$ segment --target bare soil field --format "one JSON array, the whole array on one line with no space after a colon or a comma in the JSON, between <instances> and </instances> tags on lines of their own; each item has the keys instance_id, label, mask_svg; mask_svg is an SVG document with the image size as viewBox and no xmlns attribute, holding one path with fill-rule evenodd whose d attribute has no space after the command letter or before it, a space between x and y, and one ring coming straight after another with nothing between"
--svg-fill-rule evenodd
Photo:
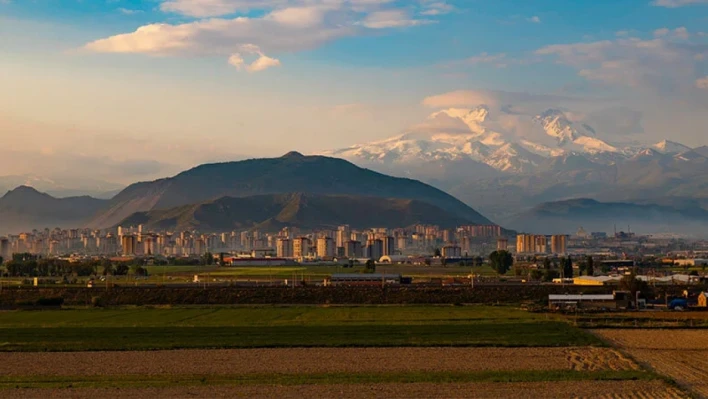
<instances>
[{"instance_id":1,"label":"bare soil field","mask_svg":"<svg viewBox=\"0 0 708 399\"><path fill-rule=\"evenodd\" d=\"M323 348L200 350L106 352L52 352L46 353L10 352L0 353L0 376L74 376L127 375L180 375L197 374L212 375L273 373L294 374L349 372L393 372L458 371L575 370L583 371L624 370L638 370L639 366L614 349L608 348L581 347L574 348Z\"/></svg>"},{"instance_id":2,"label":"bare soil field","mask_svg":"<svg viewBox=\"0 0 708 399\"><path fill-rule=\"evenodd\" d=\"M680 330L672 329L668 330L656 329L602 329L593 331L602 337L623 348L634 349L693 350L708 350L708 331L699 329L691 330Z\"/></svg>"},{"instance_id":3,"label":"bare soil field","mask_svg":"<svg viewBox=\"0 0 708 399\"><path fill-rule=\"evenodd\" d=\"M595 330L596 334L612 342L638 361L647 364L657 372L672 378L681 385L693 391L702 397L708 398L708 331L704 330Z\"/></svg>"},{"instance_id":4,"label":"bare soil field","mask_svg":"<svg viewBox=\"0 0 708 399\"><path fill-rule=\"evenodd\" d=\"M660 381L584 381L580 382L499 383L473 383L451 384L414 383L406 384L345 384L323 385L298 385L286 386L264 385L230 387L226 386L150 388L104 389L19 389L2 391L3 398L16 398L20 399L44 397L49 398L96 398L101 397L122 398L171 397L246 398L264 398L297 399L305 397L343 398L348 399L373 398L490 398L525 399L541 398L658 399L673 399L686 397L679 391Z\"/></svg>"}]
</instances>

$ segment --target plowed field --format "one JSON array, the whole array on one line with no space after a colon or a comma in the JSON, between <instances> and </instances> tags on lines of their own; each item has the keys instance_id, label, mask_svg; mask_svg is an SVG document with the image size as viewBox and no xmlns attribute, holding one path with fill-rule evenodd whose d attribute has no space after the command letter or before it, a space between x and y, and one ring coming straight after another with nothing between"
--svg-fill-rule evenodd
<instances>
[{"instance_id":1,"label":"plowed field","mask_svg":"<svg viewBox=\"0 0 708 399\"><path fill-rule=\"evenodd\" d=\"M341 398L350 399L373 398L484 398L526 399L547 398L648 399L677 399L686 397L679 391L659 381L586 381L578 382L503 383L432 384L428 383L394 384L299 385L295 386L275 386L271 385L231 387L223 386L164 388L92 389L63 389L59 390L37 389L21 389L2 392L3 397L20 399L44 397L59 398L97 398L102 397L119 398L174 397L209 398L277 398L281 399L318 398Z\"/></svg>"},{"instance_id":2,"label":"plowed field","mask_svg":"<svg viewBox=\"0 0 708 399\"><path fill-rule=\"evenodd\" d=\"M610 341L624 350L638 361L647 364L657 372L672 378L681 385L708 399L708 330L595 330L596 334Z\"/></svg>"},{"instance_id":3,"label":"plowed field","mask_svg":"<svg viewBox=\"0 0 708 399\"><path fill-rule=\"evenodd\" d=\"M619 370L637 370L638 366L613 348L379 348L319 348L146 351L118 352L0 353L0 375L9 376L37 375L52 376L149 375L206 374L210 375L280 373L291 374L346 372L468 371L567 370L591 371Z\"/></svg>"}]
</instances>

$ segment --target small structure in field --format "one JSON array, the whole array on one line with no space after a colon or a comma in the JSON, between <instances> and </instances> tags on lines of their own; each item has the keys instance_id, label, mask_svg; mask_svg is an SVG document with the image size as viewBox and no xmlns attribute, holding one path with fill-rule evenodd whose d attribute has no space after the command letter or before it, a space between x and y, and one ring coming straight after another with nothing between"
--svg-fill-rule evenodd
<instances>
[{"instance_id":1,"label":"small structure in field","mask_svg":"<svg viewBox=\"0 0 708 399\"><path fill-rule=\"evenodd\" d=\"M582 308L600 309L607 308L616 308L617 305L614 294L551 294L549 297L549 308L553 309Z\"/></svg>"},{"instance_id":2,"label":"small structure in field","mask_svg":"<svg viewBox=\"0 0 708 399\"><path fill-rule=\"evenodd\" d=\"M379 274L381 273L367 274L333 274L329 280L325 280L325 286L331 285L333 286L344 285L364 286L379 285L394 285L401 284L405 278L398 274Z\"/></svg>"},{"instance_id":3,"label":"small structure in field","mask_svg":"<svg viewBox=\"0 0 708 399\"><path fill-rule=\"evenodd\" d=\"M699 293L697 300L697 306L703 308L708 308L708 292L703 292Z\"/></svg>"}]
</instances>

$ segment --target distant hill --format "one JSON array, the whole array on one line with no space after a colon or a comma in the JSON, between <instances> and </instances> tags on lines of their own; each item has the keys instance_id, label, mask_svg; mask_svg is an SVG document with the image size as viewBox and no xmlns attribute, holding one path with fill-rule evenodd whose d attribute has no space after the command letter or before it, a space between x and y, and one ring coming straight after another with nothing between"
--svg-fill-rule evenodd
<instances>
[{"instance_id":1,"label":"distant hill","mask_svg":"<svg viewBox=\"0 0 708 399\"><path fill-rule=\"evenodd\" d=\"M286 226L308 229L333 228L342 224L348 224L354 228L410 226L416 224L435 224L446 227L452 227L472 223L470 221L423 201L347 195L332 195L293 193L291 194L271 194L246 197L225 197L212 201L166 209L135 213L119 223L124 226L141 224L155 230L185 230L198 229L202 231L226 231L255 228L265 231L277 231Z\"/></svg>"},{"instance_id":2,"label":"distant hill","mask_svg":"<svg viewBox=\"0 0 708 399\"><path fill-rule=\"evenodd\" d=\"M596 231L611 232L616 224L618 229L626 231L629 225L633 231L641 233L651 233L670 232L688 234L705 234L705 224L708 220L708 210L704 209L697 201L686 200L664 201L666 205L644 203L616 202L600 202L590 199L573 199L568 200L541 204L528 211L518 214L506 221L507 226L524 232L544 234L562 233L569 234L576 232L581 225L586 231Z\"/></svg>"},{"instance_id":3,"label":"distant hill","mask_svg":"<svg viewBox=\"0 0 708 399\"><path fill-rule=\"evenodd\" d=\"M87 220L107 204L107 200L101 200L86 196L63 198L56 198L27 186L21 186L6 193L0 200L0 234L16 233L37 228L53 227L74 228L81 227Z\"/></svg>"},{"instance_id":4,"label":"distant hill","mask_svg":"<svg viewBox=\"0 0 708 399\"><path fill-rule=\"evenodd\" d=\"M225 197L247 197L272 194L299 193L329 195L347 195L414 200L431 204L473 224L487 224L491 222L470 207L446 193L416 180L392 177L358 167L345 160L320 156L306 156L293 152L279 158L253 159L244 161L201 165L170 178L134 184L123 190L110 201L106 210L89 223L89 227L100 228L121 224L125 218L135 213L167 209L210 201Z\"/></svg>"}]
</instances>

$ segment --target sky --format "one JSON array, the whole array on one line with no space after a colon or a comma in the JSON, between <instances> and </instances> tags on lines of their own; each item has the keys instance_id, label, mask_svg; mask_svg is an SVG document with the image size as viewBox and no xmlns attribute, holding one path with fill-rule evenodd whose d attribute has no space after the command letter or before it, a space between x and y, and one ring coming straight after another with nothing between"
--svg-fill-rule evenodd
<instances>
[{"instance_id":1,"label":"sky","mask_svg":"<svg viewBox=\"0 0 708 399\"><path fill-rule=\"evenodd\" d=\"M522 107L536 103L596 116L597 123L610 134L653 143L666 138L694 147L708 143L708 0L124 0L0 0L0 175L76 176L124 184L171 175L199 163L281 155L291 150L314 153L395 136L439 109L493 103Z\"/></svg>"}]
</instances>

